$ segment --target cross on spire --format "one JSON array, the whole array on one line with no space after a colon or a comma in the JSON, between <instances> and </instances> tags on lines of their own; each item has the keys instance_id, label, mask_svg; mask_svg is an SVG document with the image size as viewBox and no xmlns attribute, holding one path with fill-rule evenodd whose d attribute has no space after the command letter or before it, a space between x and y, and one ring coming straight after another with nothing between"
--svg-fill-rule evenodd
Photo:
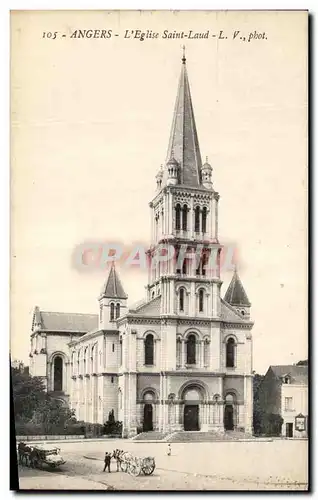
<instances>
[{"instance_id":1,"label":"cross on spire","mask_svg":"<svg viewBox=\"0 0 318 500\"><path fill-rule=\"evenodd\" d=\"M185 45L183 45L182 50L183 48L183 52L182 63L185 64L186 63L185 50Z\"/></svg>"}]
</instances>

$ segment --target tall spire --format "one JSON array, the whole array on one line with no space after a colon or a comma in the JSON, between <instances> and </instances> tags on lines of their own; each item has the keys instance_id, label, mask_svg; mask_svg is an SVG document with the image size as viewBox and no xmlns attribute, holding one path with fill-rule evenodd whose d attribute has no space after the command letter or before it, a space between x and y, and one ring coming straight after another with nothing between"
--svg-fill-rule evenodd
<instances>
[{"instance_id":1,"label":"tall spire","mask_svg":"<svg viewBox=\"0 0 318 500\"><path fill-rule=\"evenodd\" d=\"M167 155L167 163L172 157L179 163L179 176L178 183L189 186L196 187L200 186L201 182L201 168L202 164L196 127L187 72L185 52L185 47L183 47L183 53L181 71L171 130L168 150ZM166 168L163 184L166 184L167 172Z\"/></svg>"}]
</instances>

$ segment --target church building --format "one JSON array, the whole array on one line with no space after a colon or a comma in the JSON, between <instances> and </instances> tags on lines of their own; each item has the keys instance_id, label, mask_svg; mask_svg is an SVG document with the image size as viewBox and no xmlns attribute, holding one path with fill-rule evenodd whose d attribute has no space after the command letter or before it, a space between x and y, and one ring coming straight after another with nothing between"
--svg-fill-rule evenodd
<instances>
[{"instance_id":1,"label":"church building","mask_svg":"<svg viewBox=\"0 0 318 500\"><path fill-rule=\"evenodd\" d=\"M98 314L75 314L46 312L35 306L31 333L30 374L42 377L50 394L67 402L75 411L78 419L91 423L104 423L113 409L115 418L123 423L123 437L132 437L142 430L169 433L185 430L222 432L234 429L252 433L253 396L252 383L252 322L250 318L250 304L236 269L224 298L221 298L220 255L222 248L218 238L218 215L219 193L213 188L211 164L202 162L188 79L186 60L183 56L166 162L156 175L157 192L150 203L152 226L150 247L147 253L149 269L145 300L134 307L128 307L128 298L113 262L108 277L100 293L96 307ZM163 243L174 249L174 257L152 265Z\"/></svg>"}]
</instances>

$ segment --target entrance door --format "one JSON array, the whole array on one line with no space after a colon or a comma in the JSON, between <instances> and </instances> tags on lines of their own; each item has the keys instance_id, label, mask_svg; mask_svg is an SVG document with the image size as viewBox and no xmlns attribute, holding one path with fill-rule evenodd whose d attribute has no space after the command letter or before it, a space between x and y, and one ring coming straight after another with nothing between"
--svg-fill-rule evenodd
<instances>
[{"instance_id":1,"label":"entrance door","mask_svg":"<svg viewBox=\"0 0 318 500\"><path fill-rule=\"evenodd\" d=\"M233 430L234 428L234 412L233 405L225 405L224 412L224 426L225 430Z\"/></svg>"},{"instance_id":2,"label":"entrance door","mask_svg":"<svg viewBox=\"0 0 318 500\"><path fill-rule=\"evenodd\" d=\"M144 405L144 411L143 430L144 432L148 432L153 430L153 409L152 404L147 403L147 404Z\"/></svg>"},{"instance_id":3,"label":"entrance door","mask_svg":"<svg viewBox=\"0 0 318 500\"><path fill-rule=\"evenodd\" d=\"M286 423L286 437L293 437L293 423Z\"/></svg>"},{"instance_id":4,"label":"entrance door","mask_svg":"<svg viewBox=\"0 0 318 500\"><path fill-rule=\"evenodd\" d=\"M184 430L187 431L199 431L199 405L185 405L184 410Z\"/></svg>"}]
</instances>

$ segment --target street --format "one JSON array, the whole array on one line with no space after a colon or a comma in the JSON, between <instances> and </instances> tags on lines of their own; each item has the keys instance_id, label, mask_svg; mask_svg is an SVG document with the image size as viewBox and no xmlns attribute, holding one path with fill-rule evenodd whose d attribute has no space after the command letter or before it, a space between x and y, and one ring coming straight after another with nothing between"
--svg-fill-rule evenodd
<instances>
[{"instance_id":1,"label":"street","mask_svg":"<svg viewBox=\"0 0 318 500\"><path fill-rule=\"evenodd\" d=\"M167 443L158 442L152 443L124 440L114 440L92 441L88 440L80 442L62 442L57 444L66 463L56 471L30 469L26 467L19 467L20 489L55 489L96 490L110 489L121 490L293 490L307 490L307 465L308 441L286 440L275 440L271 442L226 442L204 443L172 443L172 455L167 457ZM154 456L156 461L156 469L151 476L142 475L133 477L126 473L116 471L116 462L112 460L111 473L103 472L103 459L105 451L111 451L117 448L132 452L137 457Z\"/></svg>"}]
</instances>

